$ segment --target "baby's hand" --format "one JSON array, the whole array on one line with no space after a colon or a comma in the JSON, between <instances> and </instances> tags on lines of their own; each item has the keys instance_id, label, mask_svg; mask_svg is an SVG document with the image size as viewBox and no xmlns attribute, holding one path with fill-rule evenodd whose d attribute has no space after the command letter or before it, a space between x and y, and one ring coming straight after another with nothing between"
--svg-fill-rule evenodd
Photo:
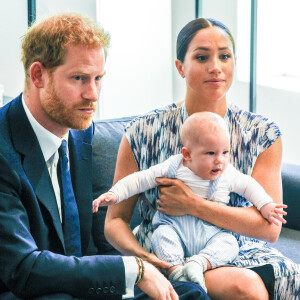
<instances>
[{"instance_id":1,"label":"baby's hand","mask_svg":"<svg viewBox=\"0 0 300 300\"><path fill-rule=\"evenodd\" d=\"M107 206L116 203L118 198L116 194L112 192L108 192L103 194L93 201L93 213L97 212L99 207L102 206Z\"/></svg>"},{"instance_id":2,"label":"baby's hand","mask_svg":"<svg viewBox=\"0 0 300 300\"><path fill-rule=\"evenodd\" d=\"M287 208L287 205L283 204L276 204L272 202L271 203L265 204L265 205L261 207L260 211L264 218L268 220L271 223L277 225L281 224L278 222L284 223L285 225L286 221L282 216L287 214L283 209L283 208Z\"/></svg>"}]
</instances>

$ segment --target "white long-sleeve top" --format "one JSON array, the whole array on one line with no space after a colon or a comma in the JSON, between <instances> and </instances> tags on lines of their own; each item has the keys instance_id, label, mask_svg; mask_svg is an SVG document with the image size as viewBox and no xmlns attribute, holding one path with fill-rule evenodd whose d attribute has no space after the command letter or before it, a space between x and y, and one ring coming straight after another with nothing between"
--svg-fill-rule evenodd
<instances>
[{"instance_id":1,"label":"white long-sleeve top","mask_svg":"<svg viewBox=\"0 0 300 300\"><path fill-rule=\"evenodd\" d=\"M118 197L117 203L132 196L153 188L158 185L155 179L158 177L167 177L168 172L170 165L177 161L181 157L181 162L178 167L176 175L176 178L182 181L191 188L194 193L204 198L207 198L210 182L210 180L204 180L193 172L188 168L184 166L182 162L183 158L181 154L172 156L162 163L153 166L146 170L136 172L125 177L119 181L112 187L110 191L114 192ZM214 201L219 203L228 204L230 197L230 192L234 192L244 197L251 202L259 210L266 204L272 202L272 198L267 194L261 185L254 180L251 176L241 173L230 164L228 164L227 168L222 174L217 186L217 190L214 196Z\"/></svg>"}]
</instances>

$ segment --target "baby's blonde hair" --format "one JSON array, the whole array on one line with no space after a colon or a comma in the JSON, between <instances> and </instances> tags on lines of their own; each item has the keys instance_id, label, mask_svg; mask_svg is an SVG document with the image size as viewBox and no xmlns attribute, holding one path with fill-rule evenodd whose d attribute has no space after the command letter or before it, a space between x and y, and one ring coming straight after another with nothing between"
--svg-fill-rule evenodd
<instances>
[{"instance_id":1,"label":"baby's blonde hair","mask_svg":"<svg viewBox=\"0 0 300 300\"><path fill-rule=\"evenodd\" d=\"M196 143L198 143L203 138L203 134L206 133L214 134L217 131L223 130L222 131L229 136L228 128L223 118L218 115L218 114L210 112L197 112L188 117L183 124L180 131L182 145L186 147L190 147Z\"/></svg>"}]
</instances>

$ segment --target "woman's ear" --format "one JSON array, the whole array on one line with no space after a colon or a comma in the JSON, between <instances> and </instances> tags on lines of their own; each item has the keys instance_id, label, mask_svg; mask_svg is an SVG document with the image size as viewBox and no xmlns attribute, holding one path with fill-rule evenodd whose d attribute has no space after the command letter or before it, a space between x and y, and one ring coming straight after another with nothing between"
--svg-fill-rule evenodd
<instances>
[{"instance_id":1,"label":"woman's ear","mask_svg":"<svg viewBox=\"0 0 300 300\"><path fill-rule=\"evenodd\" d=\"M186 77L185 76L184 73L184 69L183 64L180 60L176 59L175 62L176 67L178 71L182 78Z\"/></svg>"},{"instance_id":2,"label":"woman's ear","mask_svg":"<svg viewBox=\"0 0 300 300\"><path fill-rule=\"evenodd\" d=\"M182 147L182 153L184 160L189 161L191 160L190 152L189 148L186 147Z\"/></svg>"},{"instance_id":3,"label":"woman's ear","mask_svg":"<svg viewBox=\"0 0 300 300\"><path fill-rule=\"evenodd\" d=\"M38 62L34 62L30 67L30 71L29 71L31 82L38 88L43 88L44 86L44 74L46 70L45 69L42 64L43 63Z\"/></svg>"}]
</instances>

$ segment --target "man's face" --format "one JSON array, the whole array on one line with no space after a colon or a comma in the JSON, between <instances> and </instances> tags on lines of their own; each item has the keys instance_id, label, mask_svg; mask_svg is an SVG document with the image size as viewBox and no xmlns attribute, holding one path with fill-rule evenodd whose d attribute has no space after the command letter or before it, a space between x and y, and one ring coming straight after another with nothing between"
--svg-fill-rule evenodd
<instances>
[{"instance_id":1,"label":"man's face","mask_svg":"<svg viewBox=\"0 0 300 300\"><path fill-rule=\"evenodd\" d=\"M41 93L41 106L48 119L48 124L50 128L55 126L55 130L58 131L58 126L63 131L67 130L71 128L76 129L87 129L91 124L96 108L97 101L99 97L101 86L101 79L104 74L104 67L105 63L104 50L100 48L88 48L82 45L70 45L67 51L64 64L60 65L51 73L47 72L45 88Z\"/></svg>"}]
</instances>

